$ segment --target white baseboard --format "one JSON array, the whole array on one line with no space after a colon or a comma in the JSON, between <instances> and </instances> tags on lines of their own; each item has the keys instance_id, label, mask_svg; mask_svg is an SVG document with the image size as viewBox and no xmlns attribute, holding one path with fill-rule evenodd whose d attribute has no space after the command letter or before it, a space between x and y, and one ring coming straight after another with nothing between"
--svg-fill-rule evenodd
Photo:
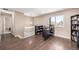
<instances>
[{"instance_id":1,"label":"white baseboard","mask_svg":"<svg viewBox=\"0 0 79 59\"><path fill-rule=\"evenodd\" d=\"M15 37L17 37L21 39L27 38L32 36L36 34L33 34L33 35L22 37L24 36L19 35L15 35Z\"/></svg>"},{"instance_id":2,"label":"white baseboard","mask_svg":"<svg viewBox=\"0 0 79 59\"><path fill-rule=\"evenodd\" d=\"M12 32L10 32L5 32L2 34L8 34Z\"/></svg>"},{"instance_id":3,"label":"white baseboard","mask_svg":"<svg viewBox=\"0 0 79 59\"><path fill-rule=\"evenodd\" d=\"M63 38L69 39L71 38L63 35L56 35L55 33L55 36Z\"/></svg>"},{"instance_id":4,"label":"white baseboard","mask_svg":"<svg viewBox=\"0 0 79 59\"><path fill-rule=\"evenodd\" d=\"M18 38L22 39L25 38L20 35L15 35L15 37L19 37Z\"/></svg>"},{"instance_id":5,"label":"white baseboard","mask_svg":"<svg viewBox=\"0 0 79 59\"><path fill-rule=\"evenodd\" d=\"M15 37L17 37L21 39L27 38L32 36L34 35L23 37L20 35L15 35ZM55 33L55 36L63 38L69 39L71 38L63 35L56 35Z\"/></svg>"}]
</instances>

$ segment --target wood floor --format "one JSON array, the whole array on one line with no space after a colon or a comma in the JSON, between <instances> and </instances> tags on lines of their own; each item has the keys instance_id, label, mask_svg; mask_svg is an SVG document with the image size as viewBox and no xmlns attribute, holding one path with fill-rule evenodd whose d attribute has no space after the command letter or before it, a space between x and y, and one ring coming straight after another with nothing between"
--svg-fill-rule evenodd
<instances>
[{"instance_id":1,"label":"wood floor","mask_svg":"<svg viewBox=\"0 0 79 59\"><path fill-rule=\"evenodd\" d=\"M20 39L16 37L15 38L12 34L8 34L6 35L2 35L2 38L0 42L0 50L77 50L77 47L75 43L74 42L70 42L72 41L67 39L56 37L51 37L47 40L45 42L41 35L34 36L24 39Z\"/></svg>"}]
</instances>

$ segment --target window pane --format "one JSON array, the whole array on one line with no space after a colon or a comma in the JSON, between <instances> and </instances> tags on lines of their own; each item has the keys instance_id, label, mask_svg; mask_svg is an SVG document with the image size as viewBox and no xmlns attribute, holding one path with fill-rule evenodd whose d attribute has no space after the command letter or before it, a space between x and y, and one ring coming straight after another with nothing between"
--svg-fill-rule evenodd
<instances>
[{"instance_id":1,"label":"window pane","mask_svg":"<svg viewBox=\"0 0 79 59\"><path fill-rule=\"evenodd\" d=\"M55 25L55 17L51 17L51 25Z\"/></svg>"},{"instance_id":2,"label":"window pane","mask_svg":"<svg viewBox=\"0 0 79 59\"><path fill-rule=\"evenodd\" d=\"M56 16L56 26L58 27L62 27L63 25L63 16Z\"/></svg>"},{"instance_id":3,"label":"window pane","mask_svg":"<svg viewBox=\"0 0 79 59\"><path fill-rule=\"evenodd\" d=\"M50 22L50 24L55 26L56 27L63 27L64 25L64 19L63 21L64 17L62 16L53 16L55 17L51 17Z\"/></svg>"}]
</instances>

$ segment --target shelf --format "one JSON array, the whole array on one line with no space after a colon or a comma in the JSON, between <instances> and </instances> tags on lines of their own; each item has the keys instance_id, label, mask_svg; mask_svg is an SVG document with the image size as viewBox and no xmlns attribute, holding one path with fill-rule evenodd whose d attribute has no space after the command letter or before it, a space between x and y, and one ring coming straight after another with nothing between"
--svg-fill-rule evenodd
<instances>
[{"instance_id":1,"label":"shelf","mask_svg":"<svg viewBox=\"0 0 79 59\"><path fill-rule=\"evenodd\" d=\"M76 30L72 29L72 31L79 31L79 30Z\"/></svg>"},{"instance_id":2,"label":"shelf","mask_svg":"<svg viewBox=\"0 0 79 59\"><path fill-rule=\"evenodd\" d=\"M71 20L74 21L79 21L78 19L73 19L75 20Z\"/></svg>"},{"instance_id":3,"label":"shelf","mask_svg":"<svg viewBox=\"0 0 79 59\"><path fill-rule=\"evenodd\" d=\"M71 25L79 26L79 24L73 24Z\"/></svg>"},{"instance_id":4,"label":"shelf","mask_svg":"<svg viewBox=\"0 0 79 59\"><path fill-rule=\"evenodd\" d=\"M73 35L73 34L71 35L76 37L78 35Z\"/></svg>"},{"instance_id":5,"label":"shelf","mask_svg":"<svg viewBox=\"0 0 79 59\"><path fill-rule=\"evenodd\" d=\"M79 30L79 17L78 19L79 15L79 14L77 15L71 16L71 40L77 43L78 38L79 34L78 36L79 32L78 34Z\"/></svg>"},{"instance_id":6,"label":"shelf","mask_svg":"<svg viewBox=\"0 0 79 59\"><path fill-rule=\"evenodd\" d=\"M73 40L72 41L76 43L78 41Z\"/></svg>"}]
</instances>

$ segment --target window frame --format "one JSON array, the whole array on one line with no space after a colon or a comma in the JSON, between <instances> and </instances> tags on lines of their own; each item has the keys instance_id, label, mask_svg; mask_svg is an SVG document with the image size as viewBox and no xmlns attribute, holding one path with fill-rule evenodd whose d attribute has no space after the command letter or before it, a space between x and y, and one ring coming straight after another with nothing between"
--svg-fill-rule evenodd
<instances>
[{"instance_id":1,"label":"window frame","mask_svg":"<svg viewBox=\"0 0 79 59\"><path fill-rule=\"evenodd\" d=\"M51 16L49 20L50 20L50 24L55 26L56 27L64 27L64 15L57 15L59 16ZM58 26L57 23L57 19L55 18L61 16L63 17L63 20L60 21L63 21L63 24ZM51 24L51 18L54 17L55 21L55 24Z\"/></svg>"}]
</instances>

